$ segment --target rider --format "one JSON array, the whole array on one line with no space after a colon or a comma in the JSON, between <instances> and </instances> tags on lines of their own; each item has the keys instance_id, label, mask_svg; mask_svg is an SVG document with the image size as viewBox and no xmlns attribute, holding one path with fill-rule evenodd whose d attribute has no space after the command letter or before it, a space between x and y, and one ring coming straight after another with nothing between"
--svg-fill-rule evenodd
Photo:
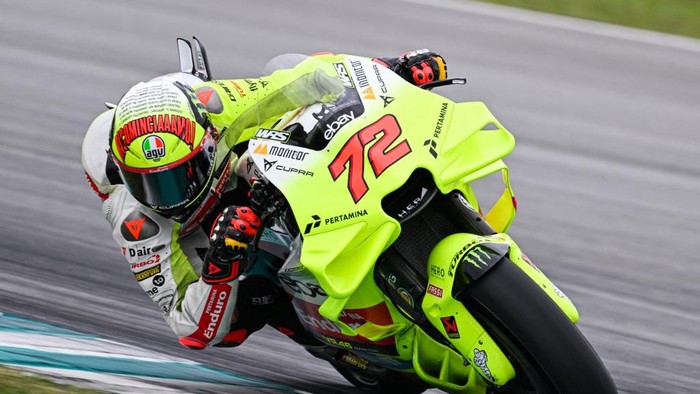
<instances>
[{"instance_id":1,"label":"rider","mask_svg":"<svg viewBox=\"0 0 700 394\"><path fill-rule=\"evenodd\" d=\"M331 102L343 89L331 64L326 68L305 61L292 68L278 71L257 79L219 80L204 82L192 75L183 73L170 74L133 86L115 107L98 116L87 131L82 148L82 163L90 185L103 201L103 212L113 229L112 233L140 286L161 309L167 322L185 346L200 349L208 345L236 346L267 323L301 344L312 344L313 339L306 334L282 288L265 275L245 275L247 259L246 250L258 231L260 219L250 207L233 205L248 202L249 178L239 183L237 174L248 177L250 168L238 159L248 144L236 144L244 129L258 125L287 111L316 102ZM420 49L395 58L372 58L415 85L446 78L446 67L442 56Z\"/></svg>"}]
</instances>

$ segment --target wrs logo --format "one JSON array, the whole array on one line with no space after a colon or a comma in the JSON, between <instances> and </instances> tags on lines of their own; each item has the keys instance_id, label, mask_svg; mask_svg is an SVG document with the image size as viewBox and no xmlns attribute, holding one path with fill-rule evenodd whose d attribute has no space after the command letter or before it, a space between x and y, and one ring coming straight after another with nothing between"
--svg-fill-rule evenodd
<instances>
[{"instance_id":1,"label":"wrs logo","mask_svg":"<svg viewBox=\"0 0 700 394\"><path fill-rule=\"evenodd\" d=\"M153 160L157 160L165 156L165 146L164 142L162 138L156 135L151 135L145 139L142 145L143 152L146 159Z\"/></svg>"},{"instance_id":2,"label":"wrs logo","mask_svg":"<svg viewBox=\"0 0 700 394\"><path fill-rule=\"evenodd\" d=\"M255 133L255 138L267 139L270 140L283 142L287 142L291 135L290 133L285 131L279 130L274 130L261 128Z\"/></svg>"}]
</instances>

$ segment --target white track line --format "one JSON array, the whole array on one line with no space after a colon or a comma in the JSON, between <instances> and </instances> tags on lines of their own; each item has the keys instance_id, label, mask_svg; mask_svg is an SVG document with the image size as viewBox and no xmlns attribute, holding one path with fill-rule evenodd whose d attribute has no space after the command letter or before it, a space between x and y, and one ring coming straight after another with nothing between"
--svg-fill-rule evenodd
<instances>
[{"instance_id":1,"label":"white track line","mask_svg":"<svg viewBox=\"0 0 700 394\"><path fill-rule=\"evenodd\" d=\"M686 37L605 23L558 15L550 14L504 6L463 0L393 0L407 3L411 3L429 7L439 8L526 23L594 35L631 41L700 53L700 40Z\"/></svg>"}]
</instances>

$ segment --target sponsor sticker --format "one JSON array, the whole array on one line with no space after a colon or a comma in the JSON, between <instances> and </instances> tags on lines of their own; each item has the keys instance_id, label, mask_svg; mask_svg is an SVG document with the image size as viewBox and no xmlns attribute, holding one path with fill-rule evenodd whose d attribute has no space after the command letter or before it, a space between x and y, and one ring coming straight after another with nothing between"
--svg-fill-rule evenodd
<instances>
[{"instance_id":1,"label":"sponsor sticker","mask_svg":"<svg viewBox=\"0 0 700 394\"><path fill-rule=\"evenodd\" d=\"M158 225L151 219L138 210L135 210L125 218L120 228L122 236L128 241L137 241L149 238L157 235L160 229Z\"/></svg>"},{"instance_id":2,"label":"sponsor sticker","mask_svg":"<svg viewBox=\"0 0 700 394\"><path fill-rule=\"evenodd\" d=\"M142 148L145 158L151 160L157 161L161 158L165 156L165 143L162 138L156 135L151 135L144 140L142 144Z\"/></svg>"},{"instance_id":3,"label":"sponsor sticker","mask_svg":"<svg viewBox=\"0 0 700 394\"><path fill-rule=\"evenodd\" d=\"M136 263L132 263L130 266L132 270L132 271L137 269L140 268L154 265L160 263L160 256L159 254L155 254L148 259L144 261Z\"/></svg>"},{"instance_id":4,"label":"sponsor sticker","mask_svg":"<svg viewBox=\"0 0 700 394\"><path fill-rule=\"evenodd\" d=\"M255 135L255 138L265 139L282 142L287 142L292 134L288 132L281 130L276 130L261 128L259 128Z\"/></svg>"},{"instance_id":5,"label":"sponsor sticker","mask_svg":"<svg viewBox=\"0 0 700 394\"><path fill-rule=\"evenodd\" d=\"M360 60L350 60L350 64L357 79L359 87L363 90L369 86L369 82L367 76Z\"/></svg>"},{"instance_id":6,"label":"sponsor sticker","mask_svg":"<svg viewBox=\"0 0 700 394\"><path fill-rule=\"evenodd\" d=\"M342 63L334 63L335 68L342 83L346 88L354 88L355 86L344 64Z\"/></svg>"},{"instance_id":7,"label":"sponsor sticker","mask_svg":"<svg viewBox=\"0 0 700 394\"><path fill-rule=\"evenodd\" d=\"M444 329L447 334L449 338L457 339L460 338L459 330L454 316L448 316L440 318L443 325Z\"/></svg>"},{"instance_id":8,"label":"sponsor sticker","mask_svg":"<svg viewBox=\"0 0 700 394\"><path fill-rule=\"evenodd\" d=\"M142 281L148 278L152 277L161 273L161 266L159 263L158 265L150 268L148 268L142 271L136 272L134 274L135 278L139 281Z\"/></svg>"},{"instance_id":9,"label":"sponsor sticker","mask_svg":"<svg viewBox=\"0 0 700 394\"><path fill-rule=\"evenodd\" d=\"M480 350L474 347L474 364L478 366L481 370L484 376L488 378L492 382L496 380L489 369L487 364L488 358L487 354L484 350Z\"/></svg>"},{"instance_id":10,"label":"sponsor sticker","mask_svg":"<svg viewBox=\"0 0 700 394\"><path fill-rule=\"evenodd\" d=\"M172 307L174 299L174 294L171 290L166 293L162 293L159 298L155 299L155 301L158 305L162 312L162 313L167 315L170 311Z\"/></svg>"},{"instance_id":11,"label":"sponsor sticker","mask_svg":"<svg viewBox=\"0 0 700 394\"><path fill-rule=\"evenodd\" d=\"M154 286L158 286L159 287L164 285L165 283L165 277L162 275L156 275L153 279L152 283L153 283Z\"/></svg>"},{"instance_id":12,"label":"sponsor sticker","mask_svg":"<svg viewBox=\"0 0 700 394\"><path fill-rule=\"evenodd\" d=\"M434 297L442 298L443 296L443 289L433 285L431 284L428 286L427 293L436 296Z\"/></svg>"}]
</instances>

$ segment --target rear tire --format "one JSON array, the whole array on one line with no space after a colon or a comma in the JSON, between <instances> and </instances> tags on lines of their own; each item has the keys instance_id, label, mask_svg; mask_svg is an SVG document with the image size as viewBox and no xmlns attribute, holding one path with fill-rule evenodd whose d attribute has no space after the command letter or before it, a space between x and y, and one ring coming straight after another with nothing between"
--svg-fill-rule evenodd
<instances>
[{"instance_id":1,"label":"rear tire","mask_svg":"<svg viewBox=\"0 0 700 394\"><path fill-rule=\"evenodd\" d=\"M516 371L516 377L503 388L493 388L491 392L523 393L600 394L617 393L616 387L609 373L594 350L579 330L537 284L505 257L480 279L469 284L456 296L484 327L508 356Z\"/></svg>"}]
</instances>

